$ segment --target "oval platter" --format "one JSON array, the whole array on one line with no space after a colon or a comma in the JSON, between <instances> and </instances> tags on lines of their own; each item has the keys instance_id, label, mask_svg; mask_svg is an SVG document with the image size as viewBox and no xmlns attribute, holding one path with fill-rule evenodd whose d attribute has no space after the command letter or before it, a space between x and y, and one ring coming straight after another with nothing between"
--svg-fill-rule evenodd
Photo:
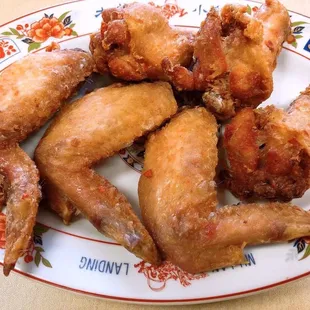
<instances>
[{"instance_id":1,"label":"oval platter","mask_svg":"<svg viewBox=\"0 0 310 310\"><path fill-rule=\"evenodd\" d=\"M283 244L247 248L245 252L249 264L236 266L197 275L191 275L168 263L156 268L140 260L119 245L98 233L88 221L79 216L70 226L65 226L60 219L43 205L40 209L34 232L34 237L28 251L18 261L14 271L25 276L57 287L92 296L114 300L150 304L181 304L211 302L244 296L286 283L310 274L310 239L303 238ZM59 43L62 48L80 48L88 50L89 34L99 29L102 10L108 7L116 7L130 1L81 0L59 5L34 12L0 26L0 71L28 53L34 53L42 51L53 42ZM262 105L271 104L285 108L310 83L310 18L290 11L292 23L292 33L289 42L286 42L278 60L278 65L274 73L274 90L271 97ZM139 215L137 188L138 181L143 164L143 147L139 145L132 145L96 168L126 195ZM197 28L212 5L221 7L227 0L208 1L164 0L151 3L160 7L173 25L190 28ZM111 83L110 78L93 74L84 84L72 100L96 88L105 86ZM22 146L32 157L34 149L47 126L24 142ZM0 264L3 262L5 239L5 210L0 216ZM57 25L52 37L41 31L34 31L53 21ZM310 206L310 195L309 190L303 197L293 202L307 210ZM227 192L223 192L219 194L219 202L223 205L238 202ZM251 1L232 1L247 5L249 15L261 4Z\"/></svg>"}]
</instances>

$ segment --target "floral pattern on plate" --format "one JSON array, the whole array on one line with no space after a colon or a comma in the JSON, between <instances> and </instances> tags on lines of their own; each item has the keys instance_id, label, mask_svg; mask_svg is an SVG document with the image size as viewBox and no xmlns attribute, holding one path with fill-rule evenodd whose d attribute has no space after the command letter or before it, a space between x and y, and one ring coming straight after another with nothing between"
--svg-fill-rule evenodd
<instances>
[{"instance_id":1,"label":"floral pattern on plate","mask_svg":"<svg viewBox=\"0 0 310 310\"><path fill-rule=\"evenodd\" d=\"M74 29L75 25L71 18L70 11L67 11L59 16L58 18L54 17L54 14L46 14L38 21L31 23L19 24L14 28L10 27L8 31L3 32L0 34L7 36L15 36L16 39L20 39L23 43L28 44L28 52L40 48L42 43L46 41L50 38L62 39L65 36L78 36L77 32Z\"/></svg>"},{"instance_id":2,"label":"floral pattern on plate","mask_svg":"<svg viewBox=\"0 0 310 310\"><path fill-rule=\"evenodd\" d=\"M142 260L140 263L134 265L134 267L138 269L138 273L143 273L147 280L148 285L151 290L158 292L163 290L166 286L167 281L172 280L179 281L181 285L185 287L191 285L191 281L201 279L207 277L208 275L207 273L195 274L191 274L185 271L174 265L170 262L166 261L160 266L156 266L149 264ZM157 287L153 284L160 283L160 286Z\"/></svg>"},{"instance_id":3,"label":"floral pattern on plate","mask_svg":"<svg viewBox=\"0 0 310 310\"><path fill-rule=\"evenodd\" d=\"M45 267L52 268L52 266L48 259L45 258L41 253L44 252L42 235L47 232L49 228L43 225L37 223L34 228L33 237L30 241L28 248L22 256L25 262L26 263L30 263L34 261L35 264L38 268L41 262ZM5 249L5 239L6 215L0 212L0 249Z\"/></svg>"},{"instance_id":4,"label":"floral pattern on plate","mask_svg":"<svg viewBox=\"0 0 310 310\"><path fill-rule=\"evenodd\" d=\"M0 63L9 58L19 53L20 51L20 50L14 41L8 38L2 38L4 39L0 39Z\"/></svg>"}]
</instances>

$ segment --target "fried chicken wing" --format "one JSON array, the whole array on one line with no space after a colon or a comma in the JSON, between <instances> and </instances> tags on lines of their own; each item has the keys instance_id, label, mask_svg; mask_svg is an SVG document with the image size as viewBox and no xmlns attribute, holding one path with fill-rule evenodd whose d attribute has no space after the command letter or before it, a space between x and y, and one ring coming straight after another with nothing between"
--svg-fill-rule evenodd
<instances>
[{"instance_id":1,"label":"fried chicken wing","mask_svg":"<svg viewBox=\"0 0 310 310\"><path fill-rule=\"evenodd\" d=\"M19 257L23 255L31 238L41 194L38 183L39 175L35 165L25 152L17 145L31 133L43 125L53 114L81 81L92 72L94 64L90 55L80 51L68 50L49 53L41 53L29 55L5 69L0 77L0 170L3 196L1 203L7 205L6 218L6 245L4 263L4 274L8 275Z\"/></svg>"},{"instance_id":2,"label":"fried chicken wing","mask_svg":"<svg viewBox=\"0 0 310 310\"><path fill-rule=\"evenodd\" d=\"M45 195L46 201L46 202L50 208L60 216L63 221L64 225L69 225L72 219L77 212L76 208L70 201L62 192L62 191L52 184L48 183L46 179L43 182L43 191Z\"/></svg>"},{"instance_id":3,"label":"fried chicken wing","mask_svg":"<svg viewBox=\"0 0 310 310\"><path fill-rule=\"evenodd\" d=\"M166 79L165 75L162 70L161 63L164 57L168 57L173 64L179 64L186 66L190 64L193 52L193 37L192 33L179 30L168 25L168 21L158 8L147 4L135 3L126 4L121 8L116 8L104 10L102 14L103 21L101 27L101 32L91 36L90 49L94 57L99 72L104 73L109 71L116 77L126 80L132 80L137 81L145 79Z\"/></svg>"},{"instance_id":4,"label":"fried chicken wing","mask_svg":"<svg viewBox=\"0 0 310 310\"><path fill-rule=\"evenodd\" d=\"M244 263L243 249L246 245L284 241L310 234L310 213L289 204L273 203L265 204L252 204L237 206L227 206L216 210L217 200L214 178L217 161L217 125L213 116L203 108L199 108L184 111L175 117L162 129L151 135L146 145L144 171L140 178L138 191L143 220L165 258L190 273L196 273L233 265Z\"/></svg>"},{"instance_id":5,"label":"fried chicken wing","mask_svg":"<svg viewBox=\"0 0 310 310\"><path fill-rule=\"evenodd\" d=\"M276 60L283 43L290 32L290 21L288 13L284 6L277 0L266 0L266 2L252 17L246 14L247 8L246 6L228 4L223 7L220 14L212 7L201 26L194 43L194 55L195 63L192 72L180 64L174 65L167 56L163 61L162 65L164 70L178 89L197 90L205 91L203 99L207 107L220 119L227 119L235 115L235 110L248 106L254 108L269 97L273 89L272 73L276 65Z\"/></svg>"},{"instance_id":6,"label":"fried chicken wing","mask_svg":"<svg viewBox=\"0 0 310 310\"><path fill-rule=\"evenodd\" d=\"M301 197L310 186L310 86L291 104L287 112L272 106L255 110L248 108L243 110L236 115L230 124L226 126L224 137L224 145L229 163L228 173L225 174L225 183L235 196L244 200L253 197L257 198L278 199L287 201L296 198Z\"/></svg>"},{"instance_id":7,"label":"fried chicken wing","mask_svg":"<svg viewBox=\"0 0 310 310\"><path fill-rule=\"evenodd\" d=\"M130 204L122 193L121 193L103 177L95 173L91 168L97 162L113 155L120 150L128 146L137 138L154 129L177 111L177 105L170 86L167 82L155 82L124 86L117 84L97 90L72 104L53 123L35 151L35 160L43 179L55 187L103 234L114 239L136 255L151 263L157 263L161 260L152 239L133 211Z\"/></svg>"}]
</instances>

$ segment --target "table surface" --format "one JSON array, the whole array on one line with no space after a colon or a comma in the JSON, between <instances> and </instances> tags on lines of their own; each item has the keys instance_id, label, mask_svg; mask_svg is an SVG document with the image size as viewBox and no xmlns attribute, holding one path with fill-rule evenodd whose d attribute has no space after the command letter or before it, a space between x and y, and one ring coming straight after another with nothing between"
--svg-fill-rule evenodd
<instances>
[{"instance_id":1,"label":"table surface","mask_svg":"<svg viewBox=\"0 0 310 310\"><path fill-rule=\"evenodd\" d=\"M2 310L12 309L16 310L21 309L40 309L44 310L49 309L112 309L141 309L145 308L150 309L155 308L155 306L134 305L107 301L79 295L42 284L13 273L7 279L0 272L0 287L1 295L0 302ZM180 306L160 307L160 309L221 309L276 309L309 309L310 299L309 289L310 285L310 276L296 282L287 284L260 294L244 298L210 304L204 304L192 306ZM64 0L0 0L0 24L2 24L24 14L46 7L61 3L68 2ZM310 16L310 0L281 0L287 8L304 14Z\"/></svg>"}]
</instances>

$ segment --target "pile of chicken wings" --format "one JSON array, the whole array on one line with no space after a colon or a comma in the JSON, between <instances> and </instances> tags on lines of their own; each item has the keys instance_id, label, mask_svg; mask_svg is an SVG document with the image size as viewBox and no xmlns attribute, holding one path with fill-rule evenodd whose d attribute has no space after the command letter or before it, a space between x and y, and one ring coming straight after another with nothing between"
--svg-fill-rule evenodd
<instances>
[{"instance_id":1,"label":"pile of chicken wings","mask_svg":"<svg viewBox=\"0 0 310 310\"><path fill-rule=\"evenodd\" d=\"M169 25L168 21L159 8L146 4L134 3L103 11L101 29L90 37L90 54L79 49L42 52L28 55L5 69L0 76L0 207L6 207L6 244L3 274L8 275L18 259L28 248L42 195L47 198L50 207L68 225L78 211L101 233L115 240L138 257L153 264L168 260L190 273L196 273L246 262L243 248L248 245L279 242L310 235L310 212L289 203L294 198L301 197L310 187L310 87L296 95L296 99L286 111L272 106L258 108L273 92L273 73L282 44L290 33L290 20L287 10L278 0L267 0L252 16L248 15L246 6L227 4L218 11L212 7L196 33ZM139 181L138 192L142 218L141 222L126 197L103 176L97 174L93 168L96 163L112 156L141 137L146 138L144 167ZM64 105L65 101L92 72L112 75L121 81L98 89L71 103ZM37 147L33 161L18 145L57 113ZM240 204L217 208L217 190L219 186L225 187L241 200ZM219 152L225 152L224 163L219 160ZM224 134L219 136L220 125Z\"/></svg>"}]
</instances>

